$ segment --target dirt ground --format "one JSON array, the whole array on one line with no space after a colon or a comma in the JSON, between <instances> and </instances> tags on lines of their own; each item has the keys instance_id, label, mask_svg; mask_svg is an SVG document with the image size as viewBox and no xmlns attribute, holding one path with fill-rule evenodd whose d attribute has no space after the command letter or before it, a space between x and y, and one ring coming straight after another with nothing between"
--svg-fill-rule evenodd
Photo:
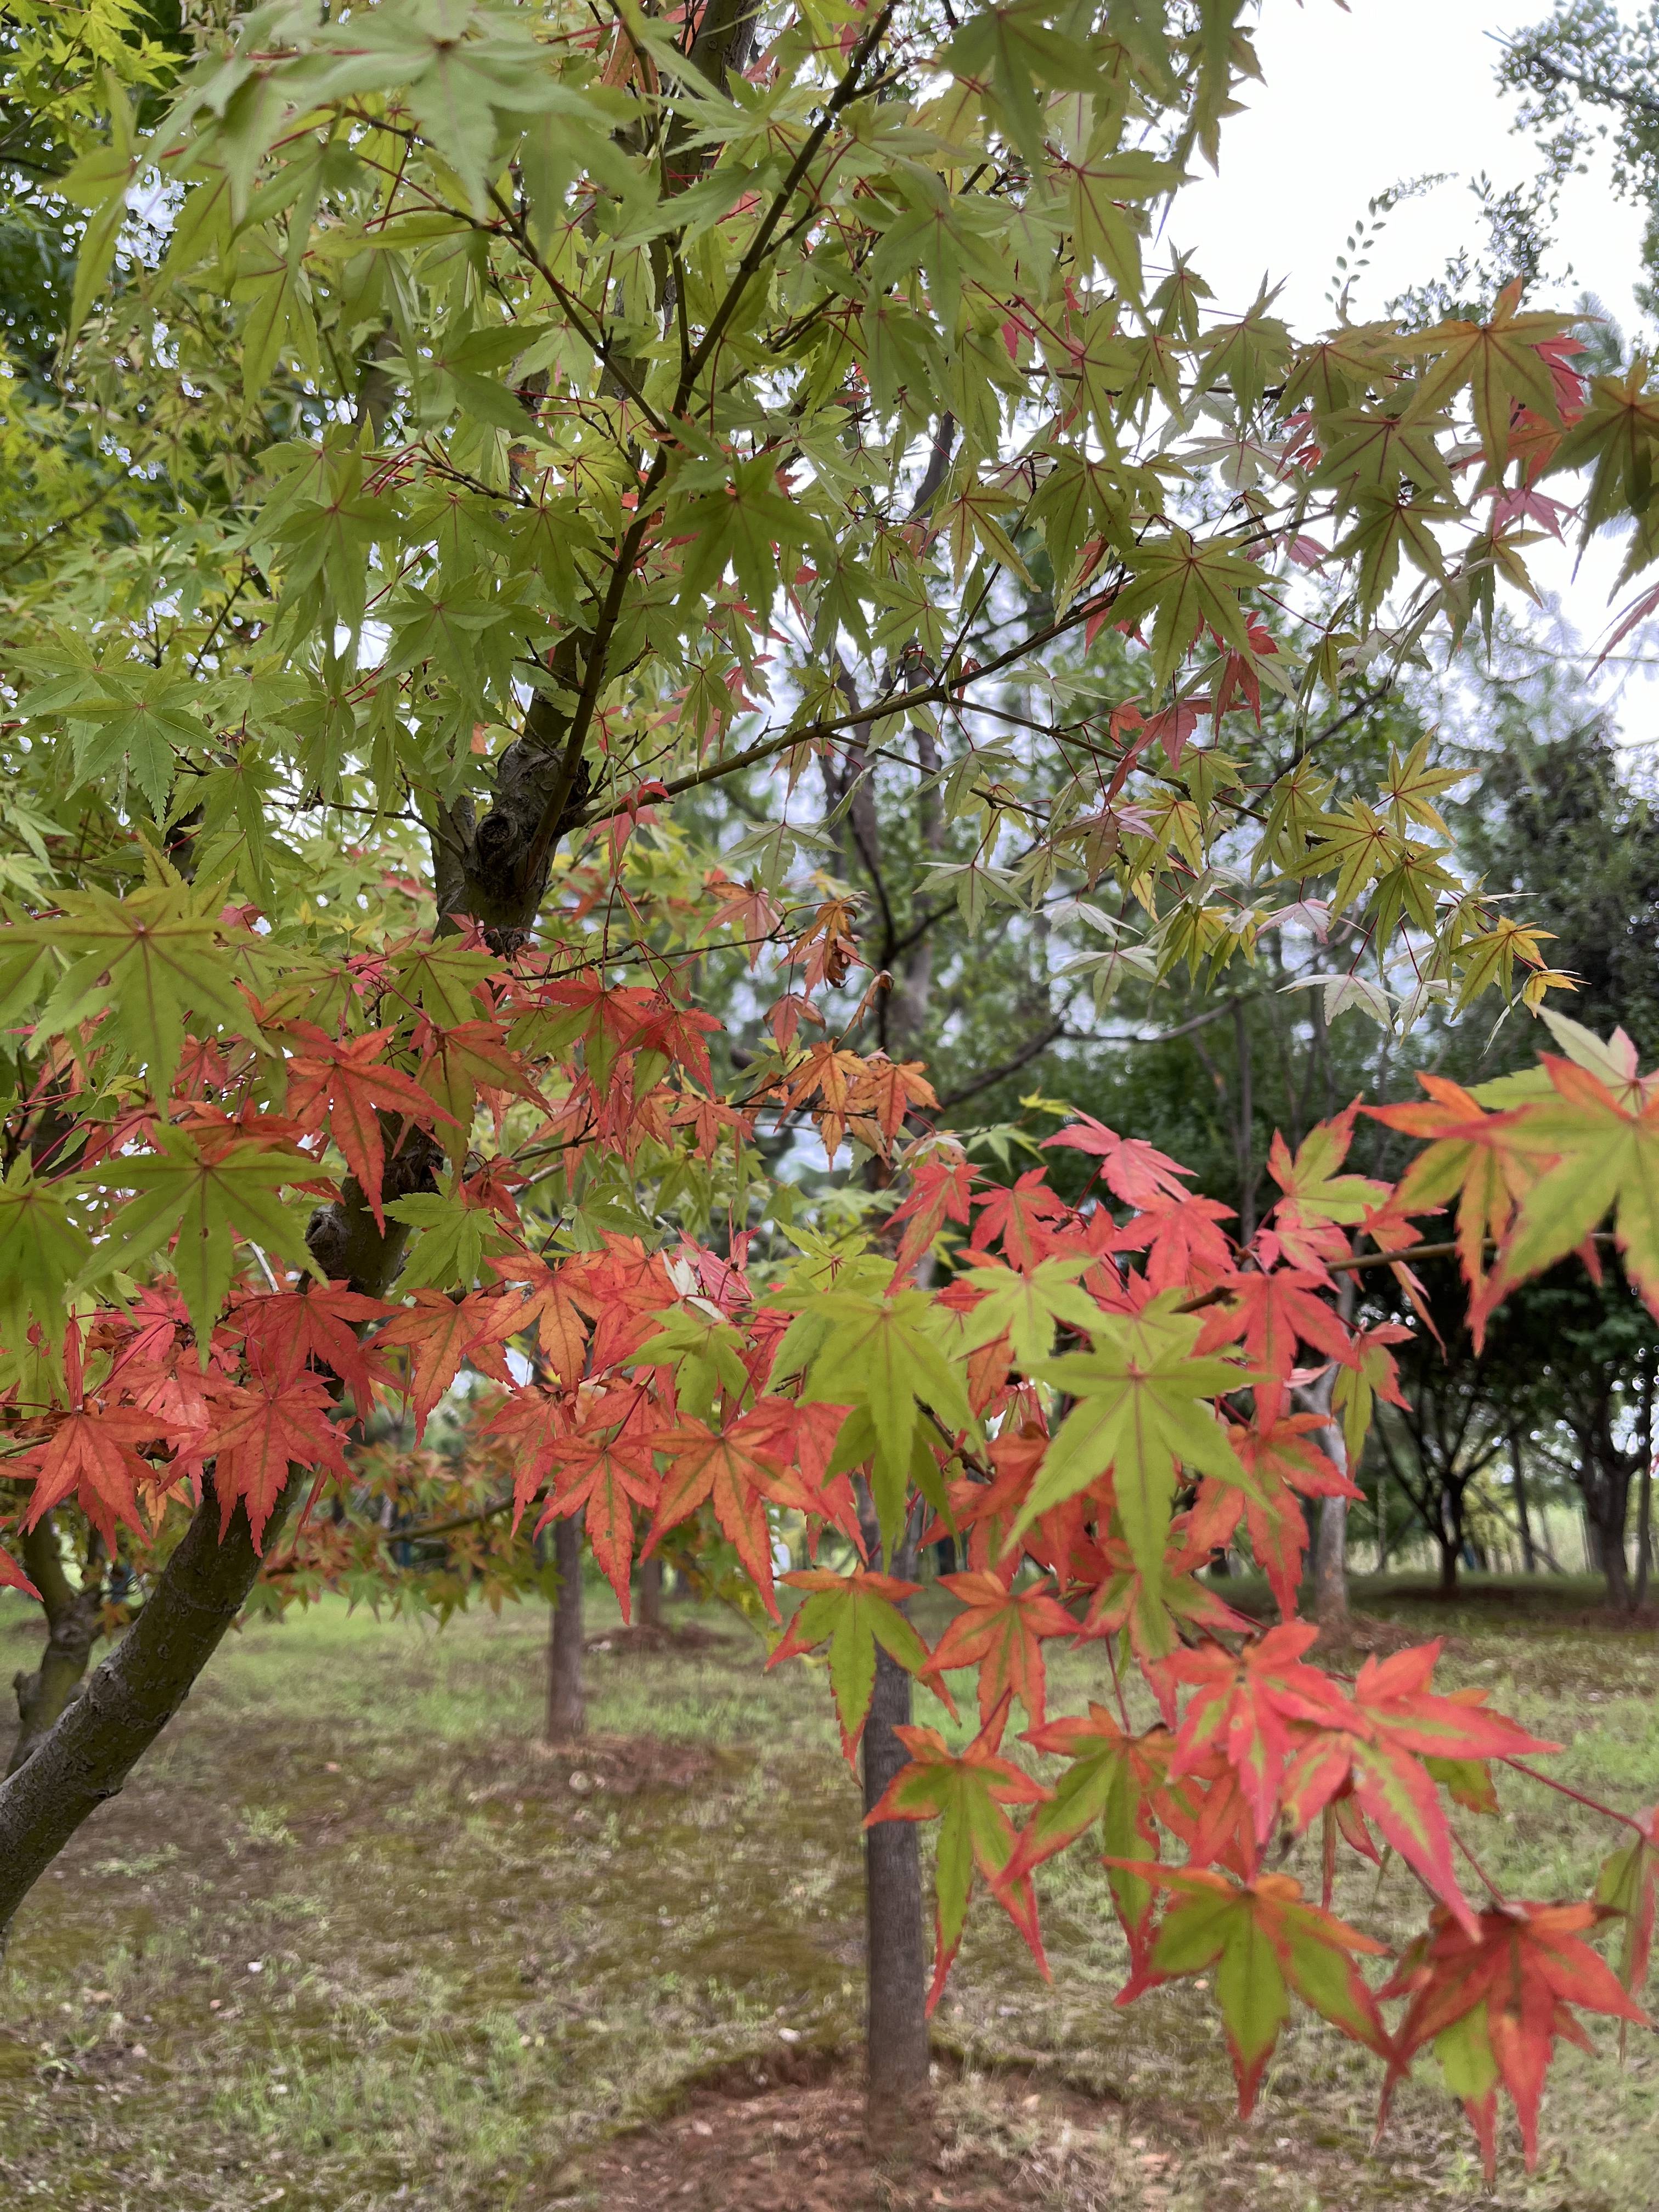
<instances>
[{"instance_id":1,"label":"dirt ground","mask_svg":"<svg viewBox=\"0 0 1659 2212\"><path fill-rule=\"evenodd\" d=\"M859 1794L840 1755L822 1669L765 1669L758 1642L714 1611L673 1612L671 1639L628 1638L594 1593L592 1735L550 1751L539 1743L545 1613L384 1623L334 1604L234 1638L125 1791L93 1819L27 1903L0 1977L0 2212L1658 2212L1659 2038L1635 2034L1622 2069L1611 2029L1559 2057L1544 2105L1541 2166L1528 2177L1507 2118L1497 2190L1483 2185L1473 2138L1431 2060L1401 2086L1381 2150L1371 2148L1381 2070L1369 2055L1298 2013L1269 2067L1255 2118L1242 2125L1211 1996L1184 1982L1118 2008L1126 1960L1096 1857L1079 1850L1045 1871L1042 1915L1054 1981L1043 1983L1003 1915L977 1912L936 2018L938 2133L908 2169L884 2169L865 2151L858 2060L863 1996ZM1566 1745L1561 1778L1632 1810L1659 1797L1659 1652L1651 1632L1577 1620L1593 1594L1564 1589L1443 1608L1411 1591L1361 1589L1343 1668L1372 1650L1449 1631L1445 1674ZM1604 1821L1519 1776L1478 1839L1483 1863L1519 1896L1583 1894L1609 1846ZM1420 1899L1396 1869L1341 1879L1338 1909L1394 1944L1420 1925ZM1098 1646L1056 1656L1052 1710L1100 1694ZM36 1647L39 1626L22 1606L0 1601L0 1680Z\"/></svg>"},{"instance_id":2,"label":"dirt ground","mask_svg":"<svg viewBox=\"0 0 1659 2212\"><path fill-rule=\"evenodd\" d=\"M849 2064L786 2065L696 2088L672 2119L618 2139L589 2174L590 2198L610 2212L653 2212L658 2206L683 2206L690 2212L1001 2212L1063 2203L1076 2212L1168 2202L1158 2179L1171 2163L1165 2153L1126 2146L1111 2108L1062 2089L1038 2087L1025 2075L943 2084L932 2146L901 2166L883 2164L865 2146L860 2075Z\"/></svg>"}]
</instances>

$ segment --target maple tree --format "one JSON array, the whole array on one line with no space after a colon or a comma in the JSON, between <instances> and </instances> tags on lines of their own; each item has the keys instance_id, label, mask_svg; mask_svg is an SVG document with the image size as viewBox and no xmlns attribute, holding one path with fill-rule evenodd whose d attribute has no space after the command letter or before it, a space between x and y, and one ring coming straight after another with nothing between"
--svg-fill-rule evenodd
<instances>
[{"instance_id":1,"label":"maple tree","mask_svg":"<svg viewBox=\"0 0 1659 2212\"><path fill-rule=\"evenodd\" d=\"M3 618L8 771L0 997L11 1071L0 1211L1 1577L44 1591L68 1516L141 1577L130 1627L78 1697L37 1711L0 1799L0 1923L156 1735L245 1604L398 1579L395 1547L456 1539L443 1604L523 1585L532 1530L580 1528L627 1613L633 1560L676 1545L781 1627L773 1662L823 1647L845 1747L862 1765L871 1902L870 2092L878 2117L926 2097L917 1826L939 1820L935 2002L979 1880L1040 1953L1037 1869L1101 1822L1138 1992L1211 1962L1247 2108L1293 1993L1398 2068L1433 2037L1489 2146L1499 2081L1530 2133L1542 2069L1571 2001L1633 2019L1646 1933L1626 1944L1627 1991L1579 1940L1601 1916L1650 1927L1651 1866L1614 1854L1599 1905L1470 1904L1442 1798L1485 1802L1493 1766L1546 1750L1407 1653L1343 1684L1290 1620L1259 1634L1200 1575L1241 1522L1290 1613L1314 1497L1344 1493L1374 1398L1394 1387L1389 1336L1344 1319L1340 1278L1386 1264L1412 1297L1419 1218L1453 1200L1474 1322L1610 1218L1638 1288L1659 1298L1659 1228L1647 1201L1653 1079L1571 1023L1535 1076L1380 1112L1429 1145L1399 1189L1346 1171L1352 1109L1269 1158L1278 1200L1239 1231L1153 1140L1067 1111L1018 1172L936 1125L937 1096L892 1020L857 902L790 822L793 787L817 760L850 811L878 758L937 807L926 879L967 921L1109 897L1145 979L1214 975L1317 912L1352 951L1325 1012L1540 1002L1553 983L1540 937L1458 878L1437 803L1452 774L1413 744L1363 793L1322 775L1316 726L1378 656L1463 635L1526 570L1523 498L1548 473L1602 465L1591 523L1646 498L1611 462L1648 420L1610 380L1581 376L1567 320L1503 292L1482 321L1291 335L1266 299L1224 313L1184 258L1155 261L1153 216L1206 156L1252 51L1237 0L1093 10L710 3L665 14L440 0L235 13L180 73L106 0L64 49L64 12L22 10L12 69L64 143L58 198L84 211L62 362L100 454L147 483L130 535L65 511L24 538ZM1395 1977L1407 2024L1390 2032L1328 1894L1338 1853L1376 1854L1396 1849L1444 1915ZM1162 1718L1048 1718L1042 1645L1067 1634L1140 1668ZM954 1620L931 1650L907 1611L921 1547L945 1534L966 1545ZM769 810L741 841L698 839L696 795L765 772ZM980 1729L959 1752L910 1705L973 1667ZM441 1468L426 1431L461 1376L483 1413L465 1463ZM1323 1902L1266 1856L1319 1824ZM385 1399L412 1417L410 1455L349 1441ZM775 1167L809 1123L828 1164L816 1196ZM1018 1704L1034 1752L1070 1762L1051 1794L1005 1741ZM740 1054L708 988L717 966L754 1018ZM1288 763L1261 735L1264 686L1297 732ZM416 1503L389 1544L374 1509ZM785 1528L813 1562L777 1575Z\"/></svg>"}]
</instances>

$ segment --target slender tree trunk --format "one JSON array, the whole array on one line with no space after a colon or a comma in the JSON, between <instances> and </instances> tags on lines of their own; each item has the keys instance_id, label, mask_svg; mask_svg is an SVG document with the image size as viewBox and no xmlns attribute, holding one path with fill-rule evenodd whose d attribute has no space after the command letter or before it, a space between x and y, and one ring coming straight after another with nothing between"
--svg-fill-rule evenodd
<instances>
[{"instance_id":1,"label":"slender tree trunk","mask_svg":"<svg viewBox=\"0 0 1659 2212\"><path fill-rule=\"evenodd\" d=\"M1234 1134L1239 1187L1239 1239L1249 1245L1255 1232L1257 1176L1254 1160L1254 1127L1253 1074L1251 1043L1243 1000L1236 998L1233 1007L1237 1070L1237 1115Z\"/></svg>"},{"instance_id":2,"label":"slender tree trunk","mask_svg":"<svg viewBox=\"0 0 1659 2212\"><path fill-rule=\"evenodd\" d=\"M1525 1480L1523 1453L1518 1431L1511 1431L1510 1437L1513 1489L1525 1572L1533 1576L1537 1571L1537 1561L1531 1526L1528 1500Z\"/></svg>"},{"instance_id":3,"label":"slender tree trunk","mask_svg":"<svg viewBox=\"0 0 1659 2212\"><path fill-rule=\"evenodd\" d=\"M930 2040L926 2010L927 1968L919 1830L915 1822L884 1822L865 1830L866 1915L866 2138L872 2151L902 2160L921 2148L931 2130ZM894 1731L912 1720L912 1688L909 1676L878 1648L873 1695L861 1742L863 1803L867 1814L910 1757ZM860 1516L872 1565L883 1565L878 1532L867 1488L859 1482ZM906 1580L913 1576L916 1551L914 1516L887 1571Z\"/></svg>"},{"instance_id":4,"label":"slender tree trunk","mask_svg":"<svg viewBox=\"0 0 1659 2212\"><path fill-rule=\"evenodd\" d=\"M217 1500L208 1476L202 1501L143 1610L112 1655L94 1672L25 1764L0 1784L0 1942L19 1904L85 1819L119 1791L134 1765L182 1704L194 1681L241 1609L260 1567L244 1509L238 1503L222 1542ZM304 1486L292 1478L279 1495L266 1528L267 1545L278 1534Z\"/></svg>"},{"instance_id":5,"label":"slender tree trunk","mask_svg":"<svg viewBox=\"0 0 1659 2212\"><path fill-rule=\"evenodd\" d=\"M24 1568L42 1595L48 1638L34 1672L18 1671L13 1682L19 1717L18 1732L5 1771L15 1774L41 1742L81 1687L100 1628L103 1591L101 1577L94 1571L82 1587L75 1587L65 1571L52 1515L48 1511L24 1537L21 1548ZM102 1556L100 1540L94 1537L94 1559Z\"/></svg>"},{"instance_id":6,"label":"slender tree trunk","mask_svg":"<svg viewBox=\"0 0 1659 2212\"><path fill-rule=\"evenodd\" d=\"M1322 1626L1336 1627L1346 1623L1349 1613L1346 1559L1349 1499L1334 1496L1322 1500L1317 1531L1315 1566L1315 1616Z\"/></svg>"},{"instance_id":7,"label":"slender tree trunk","mask_svg":"<svg viewBox=\"0 0 1659 2212\"><path fill-rule=\"evenodd\" d=\"M1609 1606L1620 1608L1628 1607L1630 1583L1626 1544L1626 1528L1628 1504L1626 1484L1609 1481L1605 1523L1595 1532Z\"/></svg>"},{"instance_id":8,"label":"slender tree trunk","mask_svg":"<svg viewBox=\"0 0 1659 2212\"><path fill-rule=\"evenodd\" d=\"M544 1739L550 1745L575 1741L586 1732L586 1705L583 1684L584 1628L580 1526L574 1515L554 1523L554 1559L559 1583L550 1613Z\"/></svg>"},{"instance_id":9,"label":"slender tree trunk","mask_svg":"<svg viewBox=\"0 0 1659 2212\"><path fill-rule=\"evenodd\" d=\"M919 1828L914 1821L883 1822L865 1831L866 1911L866 2132L872 2148L902 2156L916 2147L927 2129L931 2107L929 2034L925 2009L926 1974ZM875 1805L909 1756L894 1731L911 1722L911 1679L884 1650L878 1650L874 1694L863 1738L863 1797L866 1812Z\"/></svg>"},{"instance_id":10,"label":"slender tree trunk","mask_svg":"<svg viewBox=\"0 0 1659 2212\"><path fill-rule=\"evenodd\" d=\"M664 1588L664 1566L660 1555L654 1554L640 1564L637 1598L637 1620L641 1628L661 1630Z\"/></svg>"},{"instance_id":11,"label":"slender tree trunk","mask_svg":"<svg viewBox=\"0 0 1659 2212\"><path fill-rule=\"evenodd\" d=\"M1315 1615L1322 1626L1340 1628L1348 1621L1349 1610L1346 1560L1349 1499L1345 1497L1327 1497L1322 1503L1314 1553ZM1316 1433L1316 1443L1344 1477L1349 1474L1346 1441L1341 1424L1331 1417L1336 1370L1328 1365L1310 1388L1299 1394L1305 1409L1320 1415L1322 1425ZM1345 1322L1351 1317L1353 1302L1352 1277L1343 1285L1337 1308Z\"/></svg>"},{"instance_id":12,"label":"slender tree trunk","mask_svg":"<svg viewBox=\"0 0 1659 2212\"><path fill-rule=\"evenodd\" d=\"M1450 1498L1442 1495L1435 1534L1440 1553L1438 1594L1446 1598L1455 1597L1458 1594L1462 1534L1460 1515Z\"/></svg>"},{"instance_id":13,"label":"slender tree trunk","mask_svg":"<svg viewBox=\"0 0 1659 2212\"><path fill-rule=\"evenodd\" d=\"M1656 1373L1651 1357L1644 1358L1641 1413L1638 1431L1639 1468L1636 1544L1636 1572L1629 1601L1632 1613L1639 1613L1645 1601L1652 1565L1652 1480L1653 1476Z\"/></svg>"}]
</instances>

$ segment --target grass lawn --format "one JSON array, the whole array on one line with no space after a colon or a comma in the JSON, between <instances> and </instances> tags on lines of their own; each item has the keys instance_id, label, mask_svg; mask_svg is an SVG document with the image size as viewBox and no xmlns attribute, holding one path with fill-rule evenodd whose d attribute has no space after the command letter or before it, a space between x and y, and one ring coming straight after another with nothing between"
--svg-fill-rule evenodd
<instances>
[{"instance_id":1,"label":"grass lawn","mask_svg":"<svg viewBox=\"0 0 1659 2212\"><path fill-rule=\"evenodd\" d=\"M537 1745L545 1616L538 1607L434 1630L326 1607L235 1638L127 1791L92 1821L23 1909L0 1981L0 2203L70 2212L241 2212L280 2204L285 2212L535 2212L661 2203L836 2212L852 2205L1156 2207L1165 2212L1327 2212L1492 2205L1534 2212L1653 2212L1659 2201L1659 2045L1635 2031L1623 2071L1608 2028L1592 2058L1563 2047L1546 2103L1540 2171L1526 2178L1511 2130L1495 2196L1484 2192L1466 2124L1425 2060L1372 2152L1378 2064L1305 2014L1281 2042L1253 2123L1237 2125L1222 2037L1201 1993L1183 1984L1114 2008L1125 1960L1097 1866L1079 1851L1048 1870L1042 1896L1054 1984L1045 1986L994 1907L976 1915L937 2021L945 2125L940 2157L921 2181L803 2181L849 2145L862 1987L857 1796L837 1750L822 1675L798 1665L766 1676L755 1639L724 1616L697 1616L713 1639L690 1651L596 1650L590 1657L593 1742L576 1756L544 1756ZM1454 1638L1443 1671L1566 1746L1559 1777L1631 1810L1659 1799L1659 1642L1587 1618L1588 1590L1541 1583L1527 1592L1479 1586L1451 1615L1401 1585L1359 1588L1370 1620ZM1479 1822L1482 1863L1513 1894L1582 1893L1613 1840L1607 1827L1541 1786L1509 1778L1506 1820ZM1339 1891L1338 1910L1395 1940L1420 1920L1415 1885L1396 1867ZM1076 1710L1104 1686L1098 1649L1054 1660L1051 1710ZM33 1655L38 1633L28 1607L0 1600L0 1680Z\"/></svg>"}]
</instances>

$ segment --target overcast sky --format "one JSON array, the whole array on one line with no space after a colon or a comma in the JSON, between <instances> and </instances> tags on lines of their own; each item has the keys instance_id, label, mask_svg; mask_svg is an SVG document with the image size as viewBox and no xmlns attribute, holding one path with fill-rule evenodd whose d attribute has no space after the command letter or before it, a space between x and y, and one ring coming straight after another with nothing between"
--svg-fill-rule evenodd
<instances>
[{"instance_id":1,"label":"overcast sky","mask_svg":"<svg viewBox=\"0 0 1659 2212\"><path fill-rule=\"evenodd\" d=\"M1445 184L1394 212L1352 299L1355 319L1382 313L1388 299L1440 271L1458 246L1485 244L1469 181L1484 170L1500 188L1536 173L1535 149L1510 130L1515 110L1494 82L1499 38L1547 15L1548 0L1352 0L1346 13L1334 0L1264 0L1259 47L1266 83L1245 88L1248 109L1223 125L1219 176L1207 173L1179 196L1169 236L1190 251L1224 307L1247 307L1261 276L1283 284L1279 309L1296 330L1331 320L1327 292L1346 236L1370 198L1401 179L1440 170L1455 173ZM1637 208L1614 198L1605 167L1571 181L1565 194L1559 246L1573 270L1567 297L1586 289L1599 295L1630 337L1639 325L1632 290L1638 276L1641 219ZM1574 554L1539 548L1534 572L1559 598L1564 616L1592 647L1605 635L1620 552L1613 545L1591 550L1573 576ZM1659 734L1659 688L1639 679L1618 684L1619 709L1628 740Z\"/></svg>"}]
</instances>

